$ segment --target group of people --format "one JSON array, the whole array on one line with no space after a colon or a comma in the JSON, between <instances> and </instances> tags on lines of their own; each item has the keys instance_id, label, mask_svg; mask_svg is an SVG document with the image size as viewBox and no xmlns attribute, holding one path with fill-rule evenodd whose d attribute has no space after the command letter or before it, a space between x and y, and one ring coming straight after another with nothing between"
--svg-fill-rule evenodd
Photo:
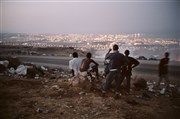
<instances>
[{"instance_id":1,"label":"group of people","mask_svg":"<svg viewBox=\"0 0 180 119\"><path fill-rule=\"evenodd\" d=\"M95 72L96 73L96 77L99 81L99 76L98 65L100 65L91 58L92 56L92 55L89 51L86 55L86 58L82 59L82 60L78 58L78 54L79 53L75 52L72 55L73 57L74 58L69 61L69 69L71 70L72 76L76 76L80 74L84 75L85 76L90 76L92 79L92 75L91 72Z\"/></svg>"},{"instance_id":2,"label":"group of people","mask_svg":"<svg viewBox=\"0 0 180 119\"><path fill-rule=\"evenodd\" d=\"M107 65L108 69L106 69L107 74L106 75L106 81L104 85L103 86L102 91L103 97L104 97L109 88L109 87L113 80L115 80L115 97L118 98L120 93L120 88L121 84L126 77L127 83L127 87L126 94L129 94L130 92L130 84L132 72L132 68L137 67L135 66L139 65L139 61L129 56L130 53L129 50L126 50L124 53L126 54L124 55L117 50L119 49L118 45L114 44L112 49L109 49L109 50L105 57L105 60L109 60L109 63Z\"/></svg>"},{"instance_id":3,"label":"group of people","mask_svg":"<svg viewBox=\"0 0 180 119\"><path fill-rule=\"evenodd\" d=\"M102 96L104 97L106 94L113 80L115 80L115 88L114 90L115 94L115 98L118 98L120 93L120 88L121 84L125 78L127 81L127 85L126 92L127 96L130 92L131 81L132 69L139 65L140 64L138 60L134 59L134 58L129 56L130 52L129 50L125 50L124 54L123 54L118 51L119 49L118 45L116 44L114 44L112 49L109 49L107 54L105 56L105 61L107 60L106 64L105 71L104 70L106 82L103 84L102 89ZM92 79L92 76L91 72L95 72L97 80L99 80L98 65L98 63L94 61L91 57L92 57L92 54L91 53L87 53L86 58L82 59L82 60L78 58L78 55L75 51L72 55L73 55L73 59L69 61L69 67L71 70L73 76L76 76L80 74L84 74L90 76ZM168 67L167 67L169 60L168 55L169 57L169 53L165 53L165 58L161 59L159 66L159 74L160 78L158 82L156 87L159 87L159 85L162 79L164 78L166 82L167 85L166 86L168 89L169 82L167 72L168 74Z\"/></svg>"}]
</instances>

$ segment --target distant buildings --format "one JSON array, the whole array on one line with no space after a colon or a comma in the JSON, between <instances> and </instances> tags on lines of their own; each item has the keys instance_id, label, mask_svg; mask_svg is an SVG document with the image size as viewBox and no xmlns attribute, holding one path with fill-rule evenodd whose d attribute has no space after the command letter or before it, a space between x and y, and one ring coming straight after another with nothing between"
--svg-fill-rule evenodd
<instances>
[{"instance_id":1,"label":"distant buildings","mask_svg":"<svg viewBox=\"0 0 180 119\"><path fill-rule=\"evenodd\" d=\"M103 51L106 52L112 42L116 42L119 46L120 47L120 51L122 52L127 49L131 50L133 56L137 58L140 56L143 56L148 57L153 55L160 56L166 51L175 52L180 50L180 44L178 40L170 39L149 38L147 38L142 34L125 34L127 35L113 34L105 35L99 34L101 35L86 34L82 35L76 34L58 35L60 34L13 34L1 33L0 45L19 45L37 47L71 47L76 49L80 49L84 51L89 51L87 50L93 51L96 55L100 55L104 56ZM176 53L176 56L174 56L174 60L179 59L180 55ZM102 53L98 54L98 52L99 51Z\"/></svg>"}]
</instances>

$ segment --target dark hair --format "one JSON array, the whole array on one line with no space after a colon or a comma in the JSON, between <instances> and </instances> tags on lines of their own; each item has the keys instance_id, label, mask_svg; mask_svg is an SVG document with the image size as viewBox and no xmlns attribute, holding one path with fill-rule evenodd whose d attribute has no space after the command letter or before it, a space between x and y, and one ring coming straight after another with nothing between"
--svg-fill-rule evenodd
<instances>
[{"instance_id":1,"label":"dark hair","mask_svg":"<svg viewBox=\"0 0 180 119\"><path fill-rule=\"evenodd\" d=\"M165 52L165 56L166 58L169 57L169 52Z\"/></svg>"},{"instance_id":2,"label":"dark hair","mask_svg":"<svg viewBox=\"0 0 180 119\"><path fill-rule=\"evenodd\" d=\"M77 57L78 57L78 53L77 52L73 52L73 54L72 54L74 58Z\"/></svg>"},{"instance_id":3,"label":"dark hair","mask_svg":"<svg viewBox=\"0 0 180 119\"><path fill-rule=\"evenodd\" d=\"M129 50L125 50L124 54L127 55L131 54L130 53Z\"/></svg>"},{"instance_id":4,"label":"dark hair","mask_svg":"<svg viewBox=\"0 0 180 119\"><path fill-rule=\"evenodd\" d=\"M87 58L91 58L92 55L89 51L86 56Z\"/></svg>"},{"instance_id":5,"label":"dark hair","mask_svg":"<svg viewBox=\"0 0 180 119\"><path fill-rule=\"evenodd\" d=\"M117 44L114 44L113 46L113 50L118 50L119 48Z\"/></svg>"}]
</instances>

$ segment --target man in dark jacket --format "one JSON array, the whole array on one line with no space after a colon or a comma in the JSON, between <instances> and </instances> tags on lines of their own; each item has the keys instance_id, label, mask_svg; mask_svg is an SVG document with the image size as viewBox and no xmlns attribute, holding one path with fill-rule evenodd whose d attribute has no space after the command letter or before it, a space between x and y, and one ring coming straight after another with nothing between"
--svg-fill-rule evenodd
<instances>
[{"instance_id":1,"label":"man in dark jacket","mask_svg":"<svg viewBox=\"0 0 180 119\"><path fill-rule=\"evenodd\" d=\"M120 89L120 81L122 80L121 77L122 77L121 74L121 69L124 64L128 63L128 60L127 59L123 54L119 53L118 49L119 49L118 45L114 44L116 45L113 45L113 51L114 52L110 53L111 49L109 49L109 50L105 57L105 60L108 59L110 60L109 65L109 72L107 76L106 77L106 81L104 85L103 84L103 89L102 94L103 92L103 96L104 98L105 94L107 91L112 81L115 79L116 86L115 87L115 98L118 98L119 97Z\"/></svg>"}]
</instances>

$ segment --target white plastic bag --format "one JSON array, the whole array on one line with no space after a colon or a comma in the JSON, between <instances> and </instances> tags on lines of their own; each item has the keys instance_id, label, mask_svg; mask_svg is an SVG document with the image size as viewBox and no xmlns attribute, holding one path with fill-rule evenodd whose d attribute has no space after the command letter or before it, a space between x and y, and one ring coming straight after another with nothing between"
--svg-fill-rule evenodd
<instances>
[{"instance_id":1,"label":"white plastic bag","mask_svg":"<svg viewBox=\"0 0 180 119\"><path fill-rule=\"evenodd\" d=\"M27 75L27 67L23 65L19 65L16 70L16 73L19 75Z\"/></svg>"}]
</instances>

